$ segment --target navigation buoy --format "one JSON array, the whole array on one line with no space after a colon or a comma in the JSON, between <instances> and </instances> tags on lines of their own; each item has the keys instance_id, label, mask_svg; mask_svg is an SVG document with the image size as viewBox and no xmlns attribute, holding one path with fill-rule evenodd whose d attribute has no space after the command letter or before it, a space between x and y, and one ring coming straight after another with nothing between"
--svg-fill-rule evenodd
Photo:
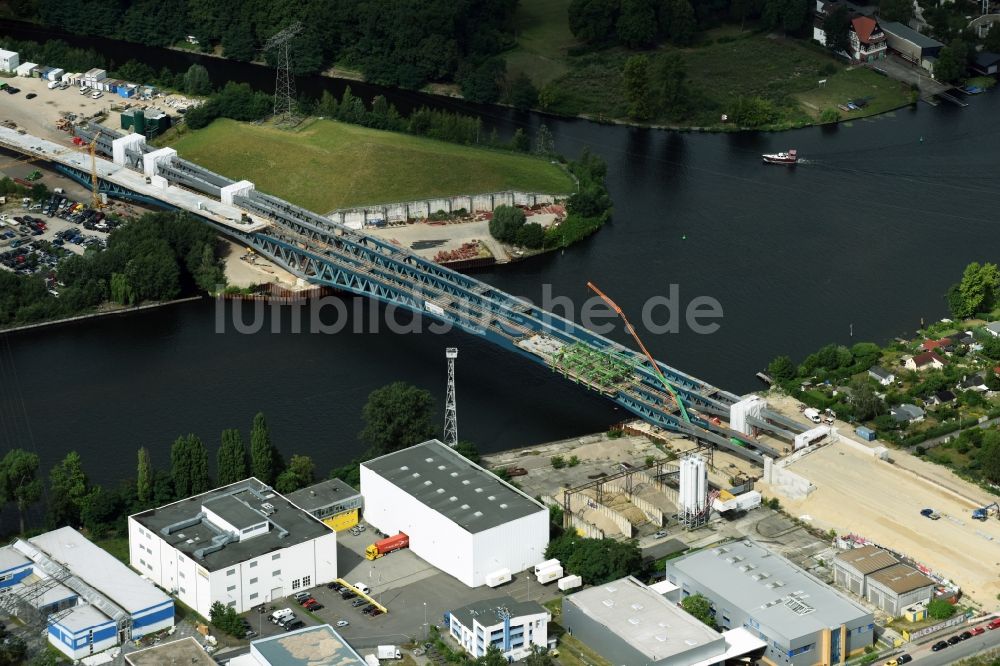
<instances>
[{"instance_id":1,"label":"navigation buoy","mask_svg":"<svg viewBox=\"0 0 1000 666\"><path fill-rule=\"evenodd\" d=\"M684 235L682 235L681 239L684 240L688 239L687 238L686 234Z\"/></svg>"},{"instance_id":2,"label":"navigation buoy","mask_svg":"<svg viewBox=\"0 0 1000 666\"><path fill-rule=\"evenodd\" d=\"M922 136L919 138L919 142L922 143L923 143L924 139Z\"/></svg>"}]
</instances>

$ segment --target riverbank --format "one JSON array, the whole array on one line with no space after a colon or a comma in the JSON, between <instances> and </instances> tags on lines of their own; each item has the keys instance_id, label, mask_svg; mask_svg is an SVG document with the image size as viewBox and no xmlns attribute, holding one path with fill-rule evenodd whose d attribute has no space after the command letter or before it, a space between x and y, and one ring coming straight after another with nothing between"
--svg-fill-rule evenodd
<instances>
[{"instance_id":1,"label":"riverbank","mask_svg":"<svg viewBox=\"0 0 1000 666\"><path fill-rule=\"evenodd\" d=\"M7 334L50 327L100 318L123 315L185 303L201 300L203 296L193 296L167 301L147 303L135 306L118 306L111 304L104 305L100 311L29 324L6 328L0 328L0 334Z\"/></svg>"}]
</instances>

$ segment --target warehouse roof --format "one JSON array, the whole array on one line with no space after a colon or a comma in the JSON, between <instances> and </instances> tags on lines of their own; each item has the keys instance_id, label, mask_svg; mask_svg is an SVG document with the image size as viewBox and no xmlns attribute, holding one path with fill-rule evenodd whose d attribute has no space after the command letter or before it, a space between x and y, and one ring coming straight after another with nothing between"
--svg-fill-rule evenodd
<instances>
[{"instance_id":1,"label":"warehouse roof","mask_svg":"<svg viewBox=\"0 0 1000 666\"><path fill-rule=\"evenodd\" d=\"M31 562L29 559L9 546L0 548L0 573L13 569L22 567Z\"/></svg>"},{"instance_id":2,"label":"warehouse roof","mask_svg":"<svg viewBox=\"0 0 1000 666\"><path fill-rule=\"evenodd\" d=\"M518 601L509 596L502 596L471 603L449 612L449 615L454 616L463 626L472 628L474 620L487 627L503 623L504 613L512 618L547 613L549 612L537 601Z\"/></svg>"},{"instance_id":3,"label":"warehouse roof","mask_svg":"<svg viewBox=\"0 0 1000 666\"><path fill-rule=\"evenodd\" d=\"M222 495L204 500L202 506L211 511L234 527L242 529L257 525L266 520L265 514L251 508L250 505L232 495Z\"/></svg>"},{"instance_id":4,"label":"warehouse roof","mask_svg":"<svg viewBox=\"0 0 1000 666\"><path fill-rule=\"evenodd\" d=\"M29 539L30 543L67 569L78 578L97 590L124 610L133 614L170 601L170 597L117 559L91 542L72 527L64 527Z\"/></svg>"},{"instance_id":5,"label":"warehouse roof","mask_svg":"<svg viewBox=\"0 0 1000 666\"><path fill-rule=\"evenodd\" d=\"M916 569L904 564L897 565L887 568L871 575L870 579L882 584L897 594L902 594L925 587L935 585L934 581Z\"/></svg>"},{"instance_id":6,"label":"warehouse roof","mask_svg":"<svg viewBox=\"0 0 1000 666\"><path fill-rule=\"evenodd\" d=\"M217 666L217 662L208 655L200 644L192 637L187 637L159 645L125 654L125 661L132 666L160 666L164 664L184 664L190 666Z\"/></svg>"},{"instance_id":7,"label":"warehouse roof","mask_svg":"<svg viewBox=\"0 0 1000 666\"><path fill-rule=\"evenodd\" d=\"M678 570L718 597L726 600L761 623L781 631L787 636L794 637L851 622L859 618L871 617L871 613L784 558L773 553L750 538L695 552L667 563L667 571Z\"/></svg>"},{"instance_id":8,"label":"warehouse roof","mask_svg":"<svg viewBox=\"0 0 1000 666\"><path fill-rule=\"evenodd\" d=\"M899 560L890 553L875 546L867 545L860 548L855 548L838 553L835 557L836 561L848 564L858 570L861 574L866 575L897 564Z\"/></svg>"},{"instance_id":9,"label":"warehouse roof","mask_svg":"<svg viewBox=\"0 0 1000 666\"><path fill-rule=\"evenodd\" d=\"M727 650L725 638L633 577L627 577L603 585L595 586L568 596L563 602L572 604L592 620L602 625L652 661L658 662L700 646L715 645L720 655Z\"/></svg>"},{"instance_id":10,"label":"warehouse roof","mask_svg":"<svg viewBox=\"0 0 1000 666\"><path fill-rule=\"evenodd\" d=\"M92 605L87 604L73 607L66 615L58 619L55 623L69 631L71 633L75 634L85 630L105 624L112 623L112 620Z\"/></svg>"},{"instance_id":11,"label":"warehouse roof","mask_svg":"<svg viewBox=\"0 0 1000 666\"><path fill-rule=\"evenodd\" d=\"M251 653L262 666L365 666L364 660L329 624L302 629L284 634L251 642Z\"/></svg>"},{"instance_id":12,"label":"warehouse roof","mask_svg":"<svg viewBox=\"0 0 1000 666\"><path fill-rule=\"evenodd\" d=\"M944 46L942 43L914 30L903 24L896 22L880 22L879 24L883 31L909 41L922 48L932 48Z\"/></svg>"},{"instance_id":13,"label":"warehouse roof","mask_svg":"<svg viewBox=\"0 0 1000 666\"><path fill-rule=\"evenodd\" d=\"M321 509L359 497L360 492L340 479L329 479L285 495L286 499L305 511L311 512Z\"/></svg>"},{"instance_id":14,"label":"warehouse roof","mask_svg":"<svg viewBox=\"0 0 1000 666\"><path fill-rule=\"evenodd\" d=\"M158 508L135 514L132 518L176 549L181 551L207 570L213 571L330 534L331 530L322 523L255 478L251 478ZM267 521L269 529L256 535L222 544L220 549L211 550L213 543L218 545L225 533L222 527L211 523L202 509L205 505L214 513L218 507L242 521L253 513L256 524ZM234 501L243 505L237 517L235 513ZM229 497L220 503L220 498Z\"/></svg>"},{"instance_id":15,"label":"warehouse roof","mask_svg":"<svg viewBox=\"0 0 1000 666\"><path fill-rule=\"evenodd\" d=\"M429 441L364 462L362 466L378 474L422 503L471 533L481 532L522 517L546 510L541 504L501 480L495 475L470 461L437 439Z\"/></svg>"}]
</instances>

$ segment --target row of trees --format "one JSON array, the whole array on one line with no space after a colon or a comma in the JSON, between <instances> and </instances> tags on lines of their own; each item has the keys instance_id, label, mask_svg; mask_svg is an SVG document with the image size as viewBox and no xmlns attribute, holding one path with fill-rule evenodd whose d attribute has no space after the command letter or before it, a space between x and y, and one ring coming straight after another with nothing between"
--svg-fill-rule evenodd
<instances>
[{"instance_id":1,"label":"row of trees","mask_svg":"<svg viewBox=\"0 0 1000 666\"><path fill-rule=\"evenodd\" d=\"M429 81L469 80L491 70L495 56L513 44L512 29L516 0L394 2L390 0L342 0L336 3L319 0L276 4L267 0L249 0L235 5L229 0L91 0L83 5L75 0L41 0L23 3L25 12L47 25L155 46L170 46L193 34L205 51L221 46L224 56L239 60L273 60L273 53L260 51L269 38L297 19L306 29L292 41L293 65L297 74L318 73L336 61L359 68L368 80L381 84L415 88Z\"/></svg>"},{"instance_id":2,"label":"row of trees","mask_svg":"<svg viewBox=\"0 0 1000 666\"><path fill-rule=\"evenodd\" d=\"M602 159L585 148L578 160L570 161L567 166L578 182L578 190L567 200L567 217L559 224L545 229L544 248L565 247L577 242L590 235L612 218L612 201L606 186L607 165Z\"/></svg>"}]
</instances>

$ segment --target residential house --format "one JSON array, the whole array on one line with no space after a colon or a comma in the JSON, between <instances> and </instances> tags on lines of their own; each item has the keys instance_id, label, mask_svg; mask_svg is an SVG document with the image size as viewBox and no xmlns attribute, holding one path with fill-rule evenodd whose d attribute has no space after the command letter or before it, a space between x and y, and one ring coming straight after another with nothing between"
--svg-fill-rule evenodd
<instances>
[{"instance_id":1,"label":"residential house","mask_svg":"<svg viewBox=\"0 0 1000 666\"><path fill-rule=\"evenodd\" d=\"M927 351L908 358L904 361L904 367L910 370L922 371L930 369L942 369L946 362L936 353L932 351Z\"/></svg>"},{"instance_id":2,"label":"residential house","mask_svg":"<svg viewBox=\"0 0 1000 666\"><path fill-rule=\"evenodd\" d=\"M896 422L905 423L916 423L922 421L925 416L925 411L916 405L905 403L891 408L891 416Z\"/></svg>"},{"instance_id":3,"label":"residential house","mask_svg":"<svg viewBox=\"0 0 1000 666\"><path fill-rule=\"evenodd\" d=\"M936 340L925 340L922 344L922 349L925 351L935 351L933 350L949 351L953 349L953 343L951 339L947 338L943 338Z\"/></svg>"},{"instance_id":4,"label":"residential house","mask_svg":"<svg viewBox=\"0 0 1000 666\"><path fill-rule=\"evenodd\" d=\"M891 385L895 380L895 374L889 371L880 366L877 365L872 367L868 370L868 375L882 385L887 386Z\"/></svg>"},{"instance_id":5,"label":"residential house","mask_svg":"<svg viewBox=\"0 0 1000 666\"><path fill-rule=\"evenodd\" d=\"M956 398L955 394L951 391L946 389L946 390L937 391L928 399L932 404L937 405L947 404L953 402Z\"/></svg>"},{"instance_id":6,"label":"residential house","mask_svg":"<svg viewBox=\"0 0 1000 666\"><path fill-rule=\"evenodd\" d=\"M993 321L995 322L990 322L985 326L985 330L990 334L995 337L1000 337L1000 321Z\"/></svg>"},{"instance_id":7,"label":"residential house","mask_svg":"<svg viewBox=\"0 0 1000 666\"><path fill-rule=\"evenodd\" d=\"M849 34L850 45L849 54L855 63L871 63L886 58L887 44L885 35L874 18L864 16L852 18Z\"/></svg>"},{"instance_id":8,"label":"residential house","mask_svg":"<svg viewBox=\"0 0 1000 666\"><path fill-rule=\"evenodd\" d=\"M982 375L978 374L974 374L969 376L964 376L962 380L957 384L956 388L963 391L970 390L978 392L985 392L989 390Z\"/></svg>"},{"instance_id":9,"label":"residential house","mask_svg":"<svg viewBox=\"0 0 1000 666\"><path fill-rule=\"evenodd\" d=\"M930 71L932 69L931 65L944 45L940 42L918 32L901 23L885 21L879 24L886 36L886 41L889 49L903 58Z\"/></svg>"}]
</instances>

